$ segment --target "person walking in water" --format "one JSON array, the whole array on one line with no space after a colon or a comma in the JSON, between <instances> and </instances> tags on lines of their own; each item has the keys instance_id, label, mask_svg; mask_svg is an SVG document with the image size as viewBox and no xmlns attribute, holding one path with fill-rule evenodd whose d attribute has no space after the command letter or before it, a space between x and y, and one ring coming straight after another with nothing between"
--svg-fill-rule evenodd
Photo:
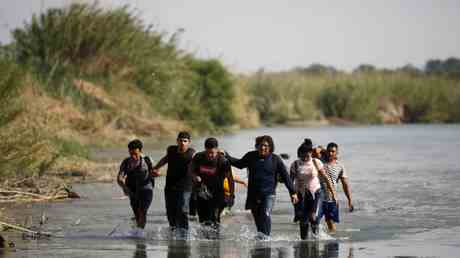
<instances>
[{"instance_id":1,"label":"person walking in water","mask_svg":"<svg viewBox=\"0 0 460 258\"><path fill-rule=\"evenodd\" d=\"M312 158L313 148L311 139L305 139L303 143L299 146L297 151L298 159L292 163L290 170L291 177L292 177L299 201L297 205L297 216L299 220L300 232L300 236L302 240L307 239L309 226L311 225L312 232L316 235L318 232L318 227L319 223L318 216L322 202L321 195L321 186L319 178L323 178L325 182L326 190L327 191L331 192L332 200L336 200L336 194L332 184L328 178L323 168L323 164L318 158Z\"/></svg>"},{"instance_id":2,"label":"person walking in water","mask_svg":"<svg viewBox=\"0 0 460 258\"><path fill-rule=\"evenodd\" d=\"M257 150L248 152L240 159L235 158L226 153L226 158L230 161L231 165L241 169L248 168L248 184L247 197L245 207L247 210L251 210L256 226L258 232L264 234L258 237L265 238L271 234L271 214L275 199L278 174L281 177L290 194L293 203L297 203L297 197L290 179L286 168L281 159L278 155L274 154L275 146L271 136L265 135L257 138L256 145Z\"/></svg>"},{"instance_id":3,"label":"person walking in water","mask_svg":"<svg viewBox=\"0 0 460 258\"><path fill-rule=\"evenodd\" d=\"M152 202L154 182L153 176L158 176L153 172L152 161L148 156L144 156L142 153L143 143L137 139L128 143L128 149L130 157L127 158L122 161L117 178L117 182L124 192L129 198L131 207L135 216L136 224L137 228L133 230L133 234L140 237L145 235L144 229L146 224L146 220L147 212Z\"/></svg>"},{"instance_id":4,"label":"person walking in water","mask_svg":"<svg viewBox=\"0 0 460 258\"><path fill-rule=\"evenodd\" d=\"M189 205L192 187L192 180L189 171L189 166L192 160L195 150L190 147L191 141L191 135L187 132L180 132L177 137L177 145L168 146L166 154L154 167L154 172L157 173L160 168L166 164L168 164L165 188L165 201L167 217L171 230L181 229L184 233L188 231L189 226L188 219Z\"/></svg>"},{"instance_id":5,"label":"person walking in water","mask_svg":"<svg viewBox=\"0 0 460 258\"><path fill-rule=\"evenodd\" d=\"M210 226L215 229L219 229L221 211L225 208L224 181L225 178L232 178L231 165L225 157L218 152L218 141L214 138L207 138L204 143L205 151L197 153L193 158L190 168L193 180L198 185L197 198L197 210L200 224L201 223L206 226Z\"/></svg>"},{"instance_id":6,"label":"person walking in water","mask_svg":"<svg viewBox=\"0 0 460 258\"><path fill-rule=\"evenodd\" d=\"M344 165L338 161L338 144L332 142L327 145L326 152L326 162L324 168L333 186L334 190L337 189L337 185L339 180L341 181L343 189L347 199L348 206L349 212L353 212L354 208L352 201L350 185L348 181L348 176L345 169ZM335 223L340 223L339 215L339 211L338 206L336 201L334 201L333 196L327 191L325 191L324 194L325 195L323 204L322 205L322 210L319 215L319 217L325 216L325 219L329 232L333 233L336 231L336 227ZM322 178L321 183L325 188L326 182Z\"/></svg>"}]
</instances>

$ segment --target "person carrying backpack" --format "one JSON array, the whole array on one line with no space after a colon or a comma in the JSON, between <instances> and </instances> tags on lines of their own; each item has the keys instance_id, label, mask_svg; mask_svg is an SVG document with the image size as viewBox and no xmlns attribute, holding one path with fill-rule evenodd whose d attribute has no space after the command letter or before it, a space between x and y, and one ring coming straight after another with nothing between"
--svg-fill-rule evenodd
<instances>
[{"instance_id":1,"label":"person carrying backpack","mask_svg":"<svg viewBox=\"0 0 460 258\"><path fill-rule=\"evenodd\" d=\"M130 205L134 214L137 228L134 229L131 233L141 237L145 235L144 229L146 224L146 218L147 212L151 204L153 196L154 180L153 176L157 176L153 171L152 161L149 157L142 154L143 145L141 141L136 139L128 143L129 157L124 159L120 166L119 172L117 178L117 182L124 192L130 199Z\"/></svg>"}]
</instances>

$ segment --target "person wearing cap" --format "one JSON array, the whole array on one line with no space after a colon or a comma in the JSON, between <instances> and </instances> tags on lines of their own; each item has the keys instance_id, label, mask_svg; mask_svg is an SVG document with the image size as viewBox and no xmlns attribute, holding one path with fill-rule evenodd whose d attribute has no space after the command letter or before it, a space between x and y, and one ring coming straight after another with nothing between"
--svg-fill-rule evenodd
<instances>
[{"instance_id":1,"label":"person wearing cap","mask_svg":"<svg viewBox=\"0 0 460 258\"><path fill-rule=\"evenodd\" d=\"M179 229L184 233L188 231L189 227L188 218L189 206L192 188L192 179L188 170L194 154L196 150L190 147L191 141L191 135L187 132L180 132L177 137L177 145L172 145L167 148L166 154L154 167L154 172L158 174L161 167L168 164L166 178L166 182L164 190L165 194L165 201L167 217L171 230Z\"/></svg>"},{"instance_id":2,"label":"person wearing cap","mask_svg":"<svg viewBox=\"0 0 460 258\"><path fill-rule=\"evenodd\" d=\"M248 168L248 187L245 208L251 212L255 221L256 227L259 234L258 237L263 239L271 235L271 216L276 194L276 188L278 181L278 175L281 177L291 196L292 202L297 203L297 197L290 179L287 170L280 157L274 153L275 147L272 137L268 135L264 135L256 138L256 146L257 150L248 152L240 159L232 157L227 153L225 153L226 157L232 165L240 169Z\"/></svg>"},{"instance_id":3,"label":"person wearing cap","mask_svg":"<svg viewBox=\"0 0 460 258\"><path fill-rule=\"evenodd\" d=\"M137 228L132 233L138 236L143 236L146 223L146 218L147 212L151 204L153 195L154 180L153 176L157 176L153 171L152 162L150 158L142 154L143 145L141 141L136 139L128 143L129 157L122 161L117 178L117 182L124 192L130 199L130 205L135 216L136 224Z\"/></svg>"}]
</instances>

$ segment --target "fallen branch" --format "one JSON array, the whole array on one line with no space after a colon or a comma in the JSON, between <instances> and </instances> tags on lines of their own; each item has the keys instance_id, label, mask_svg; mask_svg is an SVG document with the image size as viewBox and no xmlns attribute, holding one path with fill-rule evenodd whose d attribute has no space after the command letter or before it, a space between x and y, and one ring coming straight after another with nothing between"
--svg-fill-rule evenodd
<instances>
[{"instance_id":1,"label":"fallen branch","mask_svg":"<svg viewBox=\"0 0 460 258\"><path fill-rule=\"evenodd\" d=\"M26 195L35 197L40 198L45 198L48 197L43 195L37 194L26 192L16 191L0 189L0 194L13 194Z\"/></svg>"},{"instance_id":2,"label":"fallen branch","mask_svg":"<svg viewBox=\"0 0 460 258\"><path fill-rule=\"evenodd\" d=\"M69 194L58 194L60 195L50 196L45 196L41 198L24 198L16 197L4 198L0 198L0 203L8 203L27 202L37 202L50 201L54 200L65 199L69 198L68 195Z\"/></svg>"},{"instance_id":3,"label":"fallen branch","mask_svg":"<svg viewBox=\"0 0 460 258\"><path fill-rule=\"evenodd\" d=\"M74 198L80 198L80 196L70 188L64 185L65 186L60 186L50 193L46 194L39 194L28 192L23 191L13 190L0 189L0 203L28 202L34 202L49 201L61 199Z\"/></svg>"},{"instance_id":4,"label":"fallen branch","mask_svg":"<svg viewBox=\"0 0 460 258\"><path fill-rule=\"evenodd\" d=\"M30 234L30 235L38 237L43 236L49 237L53 236L52 233L48 232L46 232L34 231L20 226L11 224L5 222L1 222L0 220L0 225L6 228L10 228L20 232Z\"/></svg>"}]
</instances>

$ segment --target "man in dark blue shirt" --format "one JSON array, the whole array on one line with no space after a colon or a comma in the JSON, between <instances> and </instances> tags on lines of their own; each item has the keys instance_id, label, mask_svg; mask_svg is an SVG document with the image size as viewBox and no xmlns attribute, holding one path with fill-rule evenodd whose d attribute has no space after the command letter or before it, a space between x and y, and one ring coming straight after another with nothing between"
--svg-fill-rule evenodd
<instances>
[{"instance_id":1,"label":"man in dark blue shirt","mask_svg":"<svg viewBox=\"0 0 460 258\"><path fill-rule=\"evenodd\" d=\"M227 154L226 158L230 161L231 165L241 169L248 168L248 188L245 208L250 210L254 218L258 232L262 233L268 237L271 232L271 214L276 193L277 178L280 176L289 192L293 203L297 203L297 196L295 193L292 182L284 164L280 157L274 153L274 144L271 136L265 135L256 138L256 146L257 150L248 152L240 159L233 158Z\"/></svg>"}]
</instances>

